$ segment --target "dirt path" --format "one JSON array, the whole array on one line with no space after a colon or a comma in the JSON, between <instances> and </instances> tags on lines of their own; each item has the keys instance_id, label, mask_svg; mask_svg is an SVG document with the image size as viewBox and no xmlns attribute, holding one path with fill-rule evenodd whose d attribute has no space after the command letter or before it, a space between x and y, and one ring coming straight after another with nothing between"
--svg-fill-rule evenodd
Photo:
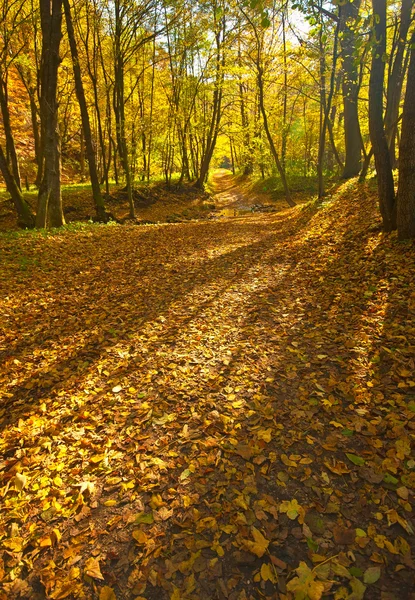
<instances>
[{"instance_id":1,"label":"dirt path","mask_svg":"<svg viewBox=\"0 0 415 600\"><path fill-rule=\"evenodd\" d=\"M213 175L211 183L214 192L213 194L215 202L219 208L236 209L243 209L249 208L252 204L249 198L245 195L243 193L235 181L235 177L227 170L221 169L216 171Z\"/></svg>"},{"instance_id":2,"label":"dirt path","mask_svg":"<svg viewBox=\"0 0 415 600\"><path fill-rule=\"evenodd\" d=\"M375 200L345 186L344 192L319 212L314 207L214 221L152 226L100 226L48 236L0 237L1 269L0 391L0 598L116 600L281 600L335 598L347 600L413 600L414 574L413 496L415 465L411 455L415 404L413 372L415 297L411 296L415 259L412 247L384 237L374 228ZM215 181L223 204L244 202L224 174Z\"/></svg>"}]
</instances>

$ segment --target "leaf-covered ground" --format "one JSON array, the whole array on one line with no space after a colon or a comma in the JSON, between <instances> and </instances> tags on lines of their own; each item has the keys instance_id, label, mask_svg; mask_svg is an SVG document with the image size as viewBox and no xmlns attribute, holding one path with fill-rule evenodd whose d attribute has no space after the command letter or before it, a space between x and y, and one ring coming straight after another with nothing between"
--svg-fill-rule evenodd
<instances>
[{"instance_id":1,"label":"leaf-covered ground","mask_svg":"<svg viewBox=\"0 0 415 600\"><path fill-rule=\"evenodd\" d=\"M47 236L32 234L1 237L0 424L0 597L40 599L254 600L267 599L405 600L415 598L414 518L415 460L412 452L415 424L415 336L414 245L380 233L372 191L348 182L321 206L312 204L273 214L256 214L212 221L148 226L95 226Z\"/></svg>"}]
</instances>

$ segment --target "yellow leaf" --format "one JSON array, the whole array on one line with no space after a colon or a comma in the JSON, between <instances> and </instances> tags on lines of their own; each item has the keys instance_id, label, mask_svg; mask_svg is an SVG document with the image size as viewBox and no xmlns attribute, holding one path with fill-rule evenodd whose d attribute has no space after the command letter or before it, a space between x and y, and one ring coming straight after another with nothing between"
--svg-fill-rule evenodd
<instances>
[{"instance_id":1,"label":"yellow leaf","mask_svg":"<svg viewBox=\"0 0 415 600\"><path fill-rule=\"evenodd\" d=\"M101 588L99 596L99 600L116 600L116 596L114 590L107 586L103 586L105 587Z\"/></svg>"},{"instance_id":2,"label":"yellow leaf","mask_svg":"<svg viewBox=\"0 0 415 600\"><path fill-rule=\"evenodd\" d=\"M243 540L244 545L250 552L254 554L260 558L264 555L269 545L269 541L264 537L260 531L253 526L251 529L252 535L255 541L247 540Z\"/></svg>"},{"instance_id":3,"label":"yellow leaf","mask_svg":"<svg viewBox=\"0 0 415 600\"><path fill-rule=\"evenodd\" d=\"M102 580L104 579L100 570L99 560L93 557L91 557L86 561L85 566L85 573L91 577Z\"/></svg>"},{"instance_id":4,"label":"yellow leaf","mask_svg":"<svg viewBox=\"0 0 415 600\"><path fill-rule=\"evenodd\" d=\"M273 583L276 583L277 579L275 575L275 573L270 564L267 564L263 563L261 567L261 572L260 570L262 580L265 581L269 581Z\"/></svg>"},{"instance_id":5,"label":"yellow leaf","mask_svg":"<svg viewBox=\"0 0 415 600\"><path fill-rule=\"evenodd\" d=\"M289 519L294 520L298 517L300 517L298 522L302 523L305 515L304 509L299 505L297 500L295 499L289 501L283 501L280 506L279 509L281 513L286 513Z\"/></svg>"},{"instance_id":6,"label":"yellow leaf","mask_svg":"<svg viewBox=\"0 0 415 600\"><path fill-rule=\"evenodd\" d=\"M19 537L15 537L4 540L3 539L2 545L13 552L20 552L23 548L23 538Z\"/></svg>"},{"instance_id":7,"label":"yellow leaf","mask_svg":"<svg viewBox=\"0 0 415 600\"><path fill-rule=\"evenodd\" d=\"M269 428L265 430L259 430L257 433L257 437L261 440L263 440L268 443L271 441L272 437L272 430L273 429Z\"/></svg>"},{"instance_id":8,"label":"yellow leaf","mask_svg":"<svg viewBox=\"0 0 415 600\"><path fill-rule=\"evenodd\" d=\"M26 485L27 483L27 478L24 474L16 473L15 477L13 479L13 484L16 490L18 491L22 491Z\"/></svg>"},{"instance_id":9,"label":"yellow leaf","mask_svg":"<svg viewBox=\"0 0 415 600\"><path fill-rule=\"evenodd\" d=\"M293 461L288 458L286 454L282 454L281 456L281 460L286 466L290 466L297 467L297 466L296 462Z\"/></svg>"},{"instance_id":10,"label":"yellow leaf","mask_svg":"<svg viewBox=\"0 0 415 600\"><path fill-rule=\"evenodd\" d=\"M42 547L47 547L52 546L52 541L50 537L48 536L46 536L39 539L39 546Z\"/></svg>"},{"instance_id":11,"label":"yellow leaf","mask_svg":"<svg viewBox=\"0 0 415 600\"><path fill-rule=\"evenodd\" d=\"M146 534L141 530L135 530L132 535L135 540L141 545L146 544L146 543L148 539Z\"/></svg>"},{"instance_id":12,"label":"yellow leaf","mask_svg":"<svg viewBox=\"0 0 415 600\"><path fill-rule=\"evenodd\" d=\"M149 504L150 504L151 508L155 509L160 507L164 505L166 503L164 503L160 494L153 494L151 500Z\"/></svg>"},{"instance_id":13,"label":"yellow leaf","mask_svg":"<svg viewBox=\"0 0 415 600\"><path fill-rule=\"evenodd\" d=\"M407 456L410 456L411 452L411 448L410 441L406 439L399 439L395 442L395 446L397 450L397 457L402 460Z\"/></svg>"},{"instance_id":14,"label":"yellow leaf","mask_svg":"<svg viewBox=\"0 0 415 600\"><path fill-rule=\"evenodd\" d=\"M315 581L316 573L309 568L305 562L300 562L300 566L296 570L298 576L287 583L287 590L294 592L296 599L320 600L324 591L324 583L317 581Z\"/></svg>"},{"instance_id":15,"label":"yellow leaf","mask_svg":"<svg viewBox=\"0 0 415 600\"><path fill-rule=\"evenodd\" d=\"M104 505L109 507L117 505L117 501L115 500L108 500L104 502Z\"/></svg>"},{"instance_id":16,"label":"yellow leaf","mask_svg":"<svg viewBox=\"0 0 415 600\"><path fill-rule=\"evenodd\" d=\"M243 400L237 400L233 402L232 403L232 407L235 408L241 408L245 406L245 401Z\"/></svg>"},{"instance_id":17,"label":"yellow leaf","mask_svg":"<svg viewBox=\"0 0 415 600\"><path fill-rule=\"evenodd\" d=\"M94 463L98 463L102 461L105 457L105 454L101 454L99 455L95 455L90 458L90 462Z\"/></svg>"}]
</instances>

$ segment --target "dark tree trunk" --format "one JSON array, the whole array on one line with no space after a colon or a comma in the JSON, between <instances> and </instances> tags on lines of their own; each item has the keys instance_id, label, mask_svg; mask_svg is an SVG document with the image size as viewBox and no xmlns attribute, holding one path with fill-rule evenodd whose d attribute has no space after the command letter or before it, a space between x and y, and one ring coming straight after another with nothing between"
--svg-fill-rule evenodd
<instances>
[{"instance_id":1,"label":"dark tree trunk","mask_svg":"<svg viewBox=\"0 0 415 600\"><path fill-rule=\"evenodd\" d=\"M388 83L387 102L385 116L385 124L386 134L391 160L392 167L395 167L396 160L395 153L395 142L397 133L399 108L404 76L404 53L406 45L406 40L411 20L411 12L413 4L413 0L402 0L400 24L396 52Z\"/></svg>"},{"instance_id":2,"label":"dark tree trunk","mask_svg":"<svg viewBox=\"0 0 415 600\"><path fill-rule=\"evenodd\" d=\"M33 228L35 225L35 217L30 206L26 202L23 197L20 189L8 164L2 147L0 145L0 171L2 174L6 184L7 189L13 201L18 217L18 225L23 228Z\"/></svg>"},{"instance_id":3,"label":"dark tree trunk","mask_svg":"<svg viewBox=\"0 0 415 600\"><path fill-rule=\"evenodd\" d=\"M15 145L11 126L9 109L8 104L7 81L7 74L0 73L0 105L3 122L3 128L5 136L6 146L6 157L7 161L10 165L12 174L18 188L21 189L20 173L18 159Z\"/></svg>"},{"instance_id":4,"label":"dark tree trunk","mask_svg":"<svg viewBox=\"0 0 415 600\"><path fill-rule=\"evenodd\" d=\"M397 219L398 235L399 239L406 239L415 238L415 31L412 36L410 58L407 81L402 120L402 129L399 150L399 176L397 202Z\"/></svg>"},{"instance_id":5,"label":"dark tree trunk","mask_svg":"<svg viewBox=\"0 0 415 600\"><path fill-rule=\"evenodd\" d=\"M71 52L76 93L80 109L82 124L83 139L85 142L90 177L96 213L98 219L105 222L107 219L104 202L101 192L96 164L96 160L87 106L80 68L79 59L70 9L69 0L63 0L67 29Z\"/></svg>"},{"instance_id":6,"label":"dark tree trunk","mask_svg":"<svg viewBox=\"0 0 415 600\"><path fill-rule=\"evenodd\" d=\"M393 177L389 151L383 123L383 106L384 74L385 68L384 57L386 53L386 0L372 0L373 12L373 38L372 59L369 84L369 128L371 141L374 153L378 187L379 205L385 231L393 231L396 227L396 209Z\"/></svg>"},{"instance_id":7,"label":"dark tree trunk","mask_svg":"<svg viewBox=\"0 0 415 600\"><path fill-rule=\"evenodd\" d=\"M358 175L361 168L361 157L362 153L361 136L358 111L359 73L358 65L355 54L356 40L356 36L355 29L361 4L361 0L355 0L351 2L341 3L339 12L343 67L342 89L344 110L345 158L345 163L342 178L347 179Z\"/></svg>"},{"instance_id":8,"label":"dark tree trunk","mask_svg":"<svg viewBox=\"0 0 415 600\"><path fill-rule=\"evenodd\" d=\"M61 39L62 9L62 0L40 0L40 6L42 38L41 75L41 88L40 103L43 169L42 181L39 189L38 206L36 221L36 227L41 228L48 226L59 227L65 224L62 206L60 173L61 169L60 142L58 128L58 113L57 90L58 70L60 62L59 49Z\"/></svg>"}]
</instances>

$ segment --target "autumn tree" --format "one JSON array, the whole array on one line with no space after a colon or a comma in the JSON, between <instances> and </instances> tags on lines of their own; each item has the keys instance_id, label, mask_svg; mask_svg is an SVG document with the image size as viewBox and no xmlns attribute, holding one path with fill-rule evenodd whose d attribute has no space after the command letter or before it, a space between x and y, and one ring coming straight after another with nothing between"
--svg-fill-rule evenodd
<instances>
[{"instance_id":1,"label":"autumn tree","mask_svg":"<svg viewBox=\"0 0 415 600\"><path fill-rule=\"evenodd\" d=\"M397 219L398 237L402 239L415 238L415 101L415 33L414 31L410 44L410 58L407 81L403 112L401 140L399 148L399 178L397 200Z\"/></svg>"},{"instance_id":2,"label":"autumn tree","mask_svg":"<svg viewBox=\"0 0 415 600\"><path fill-rule=\"evenodd\" d=\"M62 206L61 187L61 164L60 141L58 119L58 102L57 97L58 71L60 60L59 50L62 34L62 0L40 0L40 11L42 38L41 71L40 80L41 84L40 105L43 172L42 179L39 190L36 220L36 227L43 228L47 226L58 227L65 223Z\"/></svg>"},{"instance_id":3,"label":"autumn tree","mask_svg":"<svg viewBox=\"0 0 415 600\"><path fill-rule=\"evenodd\" d=\"M369 121L370 135L374 153L377 174L379 205L385 231L391 231L396 228L396 210L394 184L389 150L384 125L383 102L385 63L384 58L386 54L386 0L372 0L373 14L372 47L372 56L369 87Z\"/></svg>"}]
</instances>

